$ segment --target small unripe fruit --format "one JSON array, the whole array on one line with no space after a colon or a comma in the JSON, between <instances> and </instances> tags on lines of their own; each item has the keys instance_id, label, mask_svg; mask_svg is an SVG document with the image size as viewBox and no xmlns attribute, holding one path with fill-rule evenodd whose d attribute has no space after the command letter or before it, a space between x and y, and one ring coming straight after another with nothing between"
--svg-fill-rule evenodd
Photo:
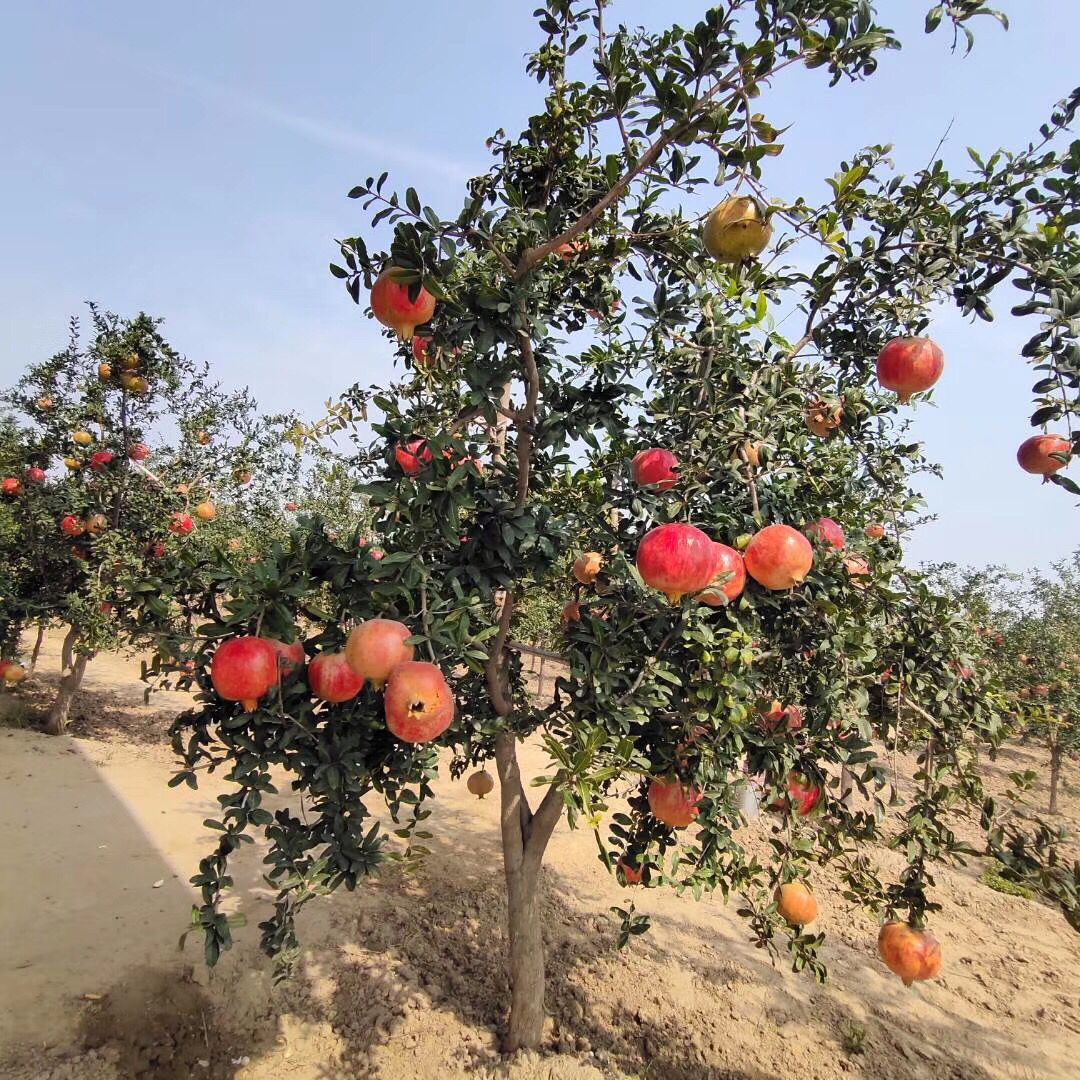
<instances>
[{"instance_id":1,"label":"small unripe fruit","mask_svg":"<svg viewBox=\"0 0 1080 1080\"><path fill-rule=\"evenodd\" d=\"M467 781L467 789L471 793L482 799L494 789L495 783L493 777L485 770L479 770L470 775Z\"/></svg>"},{"instance_id":2,"label":"small unripe fruit","mask_svg":"<svg viewBox=\"0 0 1080 1080\"><path fill-rule=\"evenodd\" d=\"M582 554L575 561L572 568L573 575L578 582L585 585L593 584L602 569L604 559L598 552L590 551Z\"/></svg>"}]
</instances>

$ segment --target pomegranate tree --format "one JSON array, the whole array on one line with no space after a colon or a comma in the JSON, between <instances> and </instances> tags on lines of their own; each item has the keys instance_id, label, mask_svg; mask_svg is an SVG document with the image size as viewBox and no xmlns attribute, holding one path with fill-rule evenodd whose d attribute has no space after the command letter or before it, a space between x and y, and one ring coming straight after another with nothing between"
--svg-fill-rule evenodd
<instances>
[{"instance_id":1,"label":"pomegranate tree","mask_svg":"<svg viewBox=\"0 0 1080 1080\"><path fill-rule=\"evenodd\" d=\"M781 8L742 0L711 9L694 29L647 32L605 26L603 10L551 0L537 11L541 40L527 64L546 97L518 134L492 136L490 168L470 181L463 212L445 220L411 188L399 195L374 176L349 192L371 216L371 229L343 241L331 273L387 328L384 347L404 374L373 397L347 390L331 413L358 441L351 478L368 502L370 548L302 516L285 547L255 571L225 559L207 594L191 599L212 636L278 635L303 624L307 654L341 652L366 685L348 702L315 701L300 680L285 683L250 716L207 683L205 643L195 642L200 703L173 727L182 781L195 784L206 759L257 761L224 798L249 816L226 815L199 878L208 957L230 944L219 911L238 834L261 825L259 769L282 768L307 799L307 820L279 812L268 831L268 874L281 890L261 941L286 966L302 961L294 914L316 892L359 887L388 854L412 862L438 767L460 776L494 761L507 904L508 1050L540 1046L544 1029L543 857L556 827L595 824L601 863L622 884L687 892L739 891L751 940L823 978L819 935L800 932L813 909L796 885L832 862L848 895L881 919L921 928L934 917L933 864L965 857L951 817L978 795L975 753L1002 733L997 689L969 657L967 625L902 554L918 515L912 480L926 465L897 416L897 399L927 390L941 373L941 354L927 337L941 303L988 315L987 292L1009 266L1040 261L1029 291L1058 290L1069 261L1013 211L1035 170L1056 154L1062 179L1066 150L1003 156L1000 173L959 181L937 163L911 177L897 177L879 146L847 155L822 202L773 198L771 165L781 130L757 111L764 88L796 64L854 81L874 71L878 50L897 44L863 0ZM545 599L563 668L552 695L531 696L520 653L537 597ZM918 751L924 783L895 792L888 752L900 739ZM518 751L525 738L551 752L543 779L523 776ZM888 839L899 855L887 875L861 849ZM629 904L612 930L623 945L646 926ZM399 826L389 840L371 827L377 798ZM965 29L975 7L952 4L936 16ZM747 846L744 827L758 809L767 844ZM422 326L422 355L456 359L425 367L407 340ZM1064 109L1047 138L1059 140L1072 112ZM889 522L888 535L863 534L870 522Z\"/></svg>"}]
</instances>

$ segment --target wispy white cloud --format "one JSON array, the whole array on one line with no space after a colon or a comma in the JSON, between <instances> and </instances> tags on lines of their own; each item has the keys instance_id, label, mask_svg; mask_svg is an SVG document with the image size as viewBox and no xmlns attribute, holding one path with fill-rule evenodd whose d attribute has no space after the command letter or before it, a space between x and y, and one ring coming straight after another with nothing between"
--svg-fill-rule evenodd
<instances>
[{"instance_id":1,"label":"wispy white cloud","mask_svg":"<svg viewBox=\"0 0 1080 1080\"><path fill-rule=\"evenodd\" d=\"M379 169L386 162L430 173L458 182L482 171L482 167L470 166L460 161L366 133L340 124L287 110L244 89L201 76L171 70L128 56L127 60L150 75L183 91L234 113L250 116L316 144L330 149L369 155L379 164L372 169Z\"/></svg>"}]
</instances>

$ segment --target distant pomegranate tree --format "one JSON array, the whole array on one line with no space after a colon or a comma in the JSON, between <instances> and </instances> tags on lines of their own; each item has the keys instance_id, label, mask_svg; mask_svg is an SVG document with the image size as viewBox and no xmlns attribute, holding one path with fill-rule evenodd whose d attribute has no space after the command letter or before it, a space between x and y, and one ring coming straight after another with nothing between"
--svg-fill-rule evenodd
<instances>
[{"instance_id":1,"label":"distant pomegranate tree","mask_svg":"<svg viewBox=\"0 0 1080 1080\"><path fill-rule=\"evenodd\" d=\"M835 862L851 897L883 915L880 956L906 983L934 977L949 954L930 934L932 864L971 853L956 837L949 814L981 797L975 748L1003 736L994 688L967 660L971 627L902 562L902 544L921 506L911 478L930 467L904 431L907 404L941 377L974 378L927 338L931 306L947 300L986 318L991 289L1038 254L1031 294L1065 275L1073 240L1023 221L1024 190L1046 183L1045 208L1061 205L1054 184L1069 163L1044 146L1037 155L994 155L972 180L954 181L938 162L908 180L887 171L887 147L857 152L834 175L827 203L768 201L763 166L782 149L779 130L752 104L787 67L825 68L833 82L866 78L895 41L862 0L766 5L735 0L694 27L656 34L606 26L607 5L548 0L537 13L542 41L526 68L546 89L545 106L515 139L496 132L491 169L469 181L464 209L452 220L373 177L349 193L393 229L387 252L351 236L330 271L396 335L404 379L374 392L350 390L320 430L342 430L372 412L352 465L380 544L376 554L302 517L287 546L256 565L222 565L208 592L189 598L203 625L176 647L193 648L200 702L172 730L183 765L173 782L195 785L201 767L228 769L215 851L200 863L196 915L210 963L232 939L218 901L229 884L228 859L251 827L267 832L269 878L281 889L261 942L286 970L299 958L294 916L312 897L357 884L387 857L412 865L424 853L440 747L454 748L453 775L494 759L500 787L511 997L506 1048L539 1046L544 1022L543 858L558 822L594 829L602 863L625 886L739 893L754 941L771 949L783 934L794 966L821 975L812 867ZM550 702L529 697L518 650L522 601L538 593L560 596L566 667ZM305 796L305 816L263 807L276 768ZM864 846L891 841L907 861L896 881L884 882ZM517 745L528 737L547 749L551 766L531 783L520 770ZM742 844L746 822L767 810L771 859L763 863ZM934 6L928 28L947 18L964 34L981 4ZM919 772L899 776L892 751L900 737L919 747ZM302 649L308 671L271 667L268 649ZM631 903L617 910L622 943L648 927ZM385 799L399 845L372 822L371 795ZM1066 371L1056 336L1039 346L1039 358ZM897 666L897 690L882 698L886 656ZM1047 145L1061 135L1071 104L1045 130ZM715 175L720 205L701 191Z\"/></svg>"},{"instance_id":2,"label":"distant pomegranate tree","mask_svg":"<svg viewBox=\"0 0 1080 1080\"><path fill-rule=\"evenodd\" d=\"M228 530L265 524L265 497L290 476L294 454L282 450L280 430L291 420L263 421L246 393L227 394L209 378L209 369L178 354L161 335L159 321L143 314L127 320L90 305L88 334L72 319L68 346L43 363L31 365L16 387L5 394L10 423L19 433L19 453L6 452L1 499L14 527L4 530L5 563L14 587L4 598L6 648L17 651L20 631L32 623L66 625L60 689L47 718L47 731L62 734L89 658L99 649L153 641L177 614L171 602L178 579L179 549L189 547L188 569L225 545ZM280 517L280 505L273 501L269 513Z\"/></svg>"}]
</instances>

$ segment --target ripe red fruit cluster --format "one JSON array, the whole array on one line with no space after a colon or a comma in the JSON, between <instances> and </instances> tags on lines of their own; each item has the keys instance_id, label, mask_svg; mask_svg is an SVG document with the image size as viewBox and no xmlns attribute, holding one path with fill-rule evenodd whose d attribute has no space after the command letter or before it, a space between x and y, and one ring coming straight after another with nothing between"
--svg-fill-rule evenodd
<instances>
[{"instance_id":1,"label":"ripe red fruit cluster","mask_svg":"<svg viewBox=\"0 0 1080 1080\"><path fill-rule=\"evenodd\" d=\"M435 664L413 661L414 649L406 640L412 635L407 626L394 620L372 619L361 624L350 633L343 656L346 664L355 676L384 691L384 710L387 727L394 736L406 742L421 743L437 738L451 725L455 712L454 698L442 672Z\"/></svg>"}]
</instances>

